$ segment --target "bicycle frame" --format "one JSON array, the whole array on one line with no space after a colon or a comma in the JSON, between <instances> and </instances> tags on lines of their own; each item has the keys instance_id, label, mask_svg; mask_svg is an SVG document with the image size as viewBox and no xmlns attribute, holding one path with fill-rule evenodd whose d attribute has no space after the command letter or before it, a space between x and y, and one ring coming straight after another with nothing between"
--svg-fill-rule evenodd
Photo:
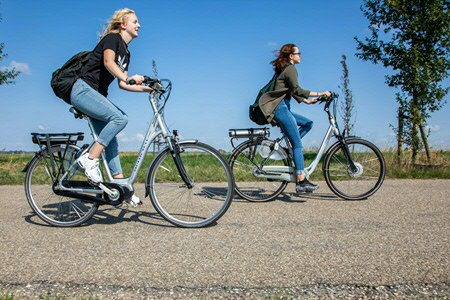
<instances>
[{"instance_id":1,"label":"bicycle frame","mask_svg":"<svg viewBox=\"0 0 450 300\"><path fill-rule=\"evenodd\" d=\"M333 118L329 120L330 124L328 129L322 142L318 152L315 158L308 167L305 168L305 172L307 177L309 178L310 174L312 174L316 168L325 152L330 141L333 137L334 136L340 136L340 133L338 128L336 125L334 118Z\"/></svg>"},{"instance_id":2,"label":"bicycle frame","mask_svg":"<svg viewBox=\"0 0 450 300\"><path fill-rule=\"evenodd\" d=\"M311 164L304 169L306 178L307 177L308 179L315 170L326 151L329 143L332 138L334 137L338 138L338 142L344 143L344 139L341 134L334 118L329 111L329 103L327 103L324 110L328 115L329 122L330 124L327 131L321 144L318 152ZM285 167L287 166L263 166L262 170L265 171L261 174L255 176L265 178L283 180L291 182L297 182L296 174L295 170L293 166ZM278 141L285 139L288 147L292 150L291 146L283 132L283 135ZM350 158L352 168L354 166L353 162ZM269 156L276 150L272 150ZM346 154L348 157L350 156Z\"/></svg>"},{"instance_id":3,"label":"bicycle frame","mask_svg":"<svg viewBox=\"0 0 450 300\"><path fill-rule=\"evenodd\" d=\"M124 186L133 192L133 185L143 164L146 155L149 148L152 143L158 136L162 135L168 146L160 151L162 152L168 147L172 150L173 147L172 142L173 136L169 134L169 129L165 122L163 110L158 109L158 102L161 101L158 92L154 90L149 95L149 100L154 114L139 152L134 166L131 173L130 177L117 179L112 176L107 162L105 158L104 151L101 156L104 168L110 183L117 184L121 186ZM98 194L102 194L106 187L106 193L108 188L103 185L102 189L90 188L70 188L64 187L63 182L68 175L78 167L75 160L59 181L58 189L66 191ZM98 139L98 137L88 116L83 116L87 121L94 141L88 146L89 150Z\"/></svg>"},{"instance_id":4,"label":"bicycle frame","mask_svg":"<svg viewBox=\"0 0 450 300\"><path fill-rule=\"evenodd\" d=\"M261 174L255 176L258 177L262 177L272 179L285 180L283 181L295 182L297 181L295 169L293 166L263 166L261 170L265 171ZM339 130L336 125L333 118L332 120L331 118L329 127L322 142L318 152L314 159L309 166L305 167L305 176L308 178L315 170L325 152L330 141L334 136L340 136ZM279 140L285 139L285 135ZM291 150L289 142L288 146ZM283 173L281 174L274 174L276 173ZM272 151L269 156L272 155Z\"/></svg>"}]
</instances>

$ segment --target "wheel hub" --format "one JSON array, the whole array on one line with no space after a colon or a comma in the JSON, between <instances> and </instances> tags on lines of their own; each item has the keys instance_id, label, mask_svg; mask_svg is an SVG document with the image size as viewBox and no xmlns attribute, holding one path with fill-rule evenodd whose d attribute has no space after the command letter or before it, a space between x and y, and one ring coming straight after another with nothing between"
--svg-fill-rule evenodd
<instances>
[{"instance_id":1,"label":"wheel hub","mask_svg":"<svg viewBox=\"0 0 450 300\"><path fill-rule=\"evenodd\" d=\"M363 167L360 163L355 162L354 164L356 168L356 170L353 170L350 165L348 168L348 172L350 176L354 178L358 178L358 177L362 176L363 172L364 172Z\"/></svg>"}]
</instances>

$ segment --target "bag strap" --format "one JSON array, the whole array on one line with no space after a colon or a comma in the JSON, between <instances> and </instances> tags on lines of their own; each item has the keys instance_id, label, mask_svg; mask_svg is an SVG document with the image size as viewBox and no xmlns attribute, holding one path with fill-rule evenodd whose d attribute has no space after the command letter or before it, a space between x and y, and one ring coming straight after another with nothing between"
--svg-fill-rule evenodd
<instances>
[{"instance_id":1,"label":"bag strap","mask_svg":"<svg viewBox=\"0 0 450 300\"><path fill-rule=\"evenodd\" d=\"M274 91L276 86L276 81L278 77L281 73L277 73L275 72L271 80L271 81L275 81L272 88L272 91Z\"/></svg>"}]
</instances>

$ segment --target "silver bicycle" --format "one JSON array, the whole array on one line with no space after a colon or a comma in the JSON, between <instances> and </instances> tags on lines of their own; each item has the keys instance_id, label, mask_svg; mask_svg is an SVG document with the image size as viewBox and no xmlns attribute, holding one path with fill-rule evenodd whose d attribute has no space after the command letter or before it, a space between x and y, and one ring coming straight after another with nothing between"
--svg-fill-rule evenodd
<instances>
[{"instance_id":1,"label":"silver bicycle","mask_svg":"<svg viewBox=\"0 0 450 300\"><path fill-rule=\"evenodd\" d=\"M155 155L148 169L145 185L145 196L149 195L154 208L164 219L177 226L184 227L204 227L216 222L227 210L232 201L234 190L234 180L227 162L219 152L212 147L194 140L180 141L176 129L171 134L164 120L164 109L170 95L172 85L169 80L159 80L146 77L144 83L154 89L149 95L149 101L153 111L153 117L129 178L115 180L111 175L106 159L102 153L103 172L108 180L96 185L88 182L84 174L76 162L81 153L90 149L97 138L89 118L72 107L70 110L75 117L87 120L94 140L90 145L77 146L77 142L83 140L83 132L46 134L32 133L32 141L41 147L24 169L25 175L25 192L27 200L32 209L43 221L54 226L66 227L80 225L89 220L95 213L100 205L119 205L134 194L133 187L151 144L156 141L163 141L163 149Z\"/></svg>"},{"instance_id":2,"label":"silver bicycle","mask_svg":"<svg viewBox=\"0 0 450 300\"><path fill-rule=\"evenodd\" d=\"M311 164L304 169L308 179L322 160L323 175L329 188L338 196L347 200L361 200L373 195L381 186L384 180L386 171L385 161L381 152L375 145L368 141L354 136L347 136L341 133L335 120L338 95L334 93L329 99L321 99L320 102L325 104L324 110L328 116L329 126L318 152ZM296 174L293 163L291 145L282 131L282 137L274 140L268 139L270 132L268 128L248 129L230 129L229 133L234 150L231 155L229 161L235 180L235 191L241 197L249 201L260 202L272 200L282 193L290 182L296 183ZM233 141L240 138L246 138L244 142L235 147ZM327 147L334 136L338 140L328 148ZM330 107L333 103L333 115L330 111Z\"/></svg>"}]
</instances>

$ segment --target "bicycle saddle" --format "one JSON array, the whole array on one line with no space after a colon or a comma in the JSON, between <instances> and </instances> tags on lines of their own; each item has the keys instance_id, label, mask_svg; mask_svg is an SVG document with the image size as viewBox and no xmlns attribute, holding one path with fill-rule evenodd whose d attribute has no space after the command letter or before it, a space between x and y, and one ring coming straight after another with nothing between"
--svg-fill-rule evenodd
<instances>
[{"instance_id":1,"label":"bicycle saddle","mask_svg":"<svg viewBox=\"0 0 450 300\"><path fill-rule=\"evenodd\" d=\"M75 119L76 118L81 118L79 119L83 118L84 114L78 110L74 107L71 107L69 111L74 114Z\"/></svg>"}]
</instances>

